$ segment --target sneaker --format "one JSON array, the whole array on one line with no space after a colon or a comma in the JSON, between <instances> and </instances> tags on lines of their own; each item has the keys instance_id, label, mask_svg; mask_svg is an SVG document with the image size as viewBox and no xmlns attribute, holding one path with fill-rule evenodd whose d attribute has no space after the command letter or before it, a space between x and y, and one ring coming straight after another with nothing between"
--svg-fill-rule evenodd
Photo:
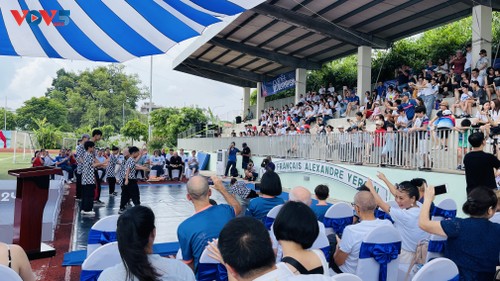
<instances>
[{"instance_id":1,"label":"sneaker","mask_svg":"<svg viewBox=\"0 0 500 281\"><path fill-rule=\"evenodd\" d=\"M109 196L113 196L113 197L118 195L117 192L112 192L114 193L110 193Z\"/></svg>"},{"instance_id":2,"label":"sneaker","mask_svg":"<svg viewBox=\"0 0 500 281\"><path fill-rule=\"evenodd\" d=\"M342 117L346 117L346 113L344 113L340 116Z\"/></svg>"},{"instance_id":3,"label":"sneaker","mask_svg":"<svg viewBox=\"0 0 500 281\"><path fill-rule=\"evenodd\" d=\"M458 165L456 169L458 170L462 170L462 165Z\"/></svg>"},{"instance_id":4,"label":"sneaker","mask_svg":"<svg viewBox=\"0 0 500 281\"><path fill-rule=\"evenodd\" d=\"M95 214L95 212L93 211L86 211L82 210L81 212L81 216L82 215L94 216Z\"/></svg>"},{"instance_id":5,"label":"sneaker","mask_svg":"<svg viewBox=\"0 0 500 281\"><path fill-rule=\"evenodd\" d=\"M118 214L122 214L127 210L123 208L122 208L120 210L119 208Z\"/></svg>"},{"instance_id":6,"label":"sneaker","mask_svg":"<svg viewBox=\"0 0 500 281\"><path fill-rule=\"evenodd\" d=\"M98 200L96 200L95 202L94 200L94 205L101 205L101 206L106 204L102 201Z\"/></svg>"}]
</instances>

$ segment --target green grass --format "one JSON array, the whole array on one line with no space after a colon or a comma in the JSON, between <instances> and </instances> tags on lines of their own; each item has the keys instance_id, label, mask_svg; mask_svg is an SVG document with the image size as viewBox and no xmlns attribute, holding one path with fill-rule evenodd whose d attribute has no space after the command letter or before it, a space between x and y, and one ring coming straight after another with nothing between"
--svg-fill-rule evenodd
<instances>
[{"instance_id":1,"label":"green grass","mask_svg":"<svg viewBox=\"0 0 500 281\"><path fill-rule=\"evenodd\" d=\"M21 153L16 153L16 163L13 163L13 159L14 153L0 153L0 180L13 180L16 178L15 177L8 175L8 170L15 169L30 167L31 167L31 162L30 164L31 156L31 152L27 152L26 155L26 159L23 159L23 154Z\"/></svg>"}]
</instances>

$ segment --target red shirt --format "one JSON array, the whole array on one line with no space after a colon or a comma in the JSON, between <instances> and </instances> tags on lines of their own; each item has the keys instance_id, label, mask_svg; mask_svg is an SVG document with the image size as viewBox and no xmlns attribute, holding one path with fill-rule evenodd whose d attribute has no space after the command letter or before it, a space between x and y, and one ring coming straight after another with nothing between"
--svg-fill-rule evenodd
<instances>
[{"instance_id":1,"label":"red shirt","mask_svg":"<svg viewBox=\"0 0 500 281\"><path fill-rule=\"evenodd\" d=\"M455 74L462 74L464 72L465 62L466 64L466 59L467 58L463 57L460 59L455 59L452 63L453 67L454 66L453 70Z\"/></svg>"},{"instance_id":2,"label":"red shirt","mask_svg":"<svg viewBox=\"0 0 500 281\"><path fill-rule=\"evenodd\" d=\"M383 138L386 131L384 128L380 128L375 130L375 137L374 144L376 147L380 147L384 145L384 141Z\"/></svg>"},{"instance_id":3,"label":"red shirt","mask_svg":"<svg viewBox=\"0 0 500 281\"><path fill-rule=\"evenodd\" d=\"M35 158L32 164L33 167L38 167L43 166L43 163L40 157L35 157Z\"/></svg>"}]
</instances>

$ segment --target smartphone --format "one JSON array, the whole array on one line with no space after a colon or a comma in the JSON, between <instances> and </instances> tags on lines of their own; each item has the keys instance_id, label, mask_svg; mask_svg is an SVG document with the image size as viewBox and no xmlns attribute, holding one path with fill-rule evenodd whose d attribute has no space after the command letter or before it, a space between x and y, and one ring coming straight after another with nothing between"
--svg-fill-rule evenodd
<instances>
[{"instance_id":1,"label":"smartphone","mask_svg":"<svg viewBox=\"0 0 500 281\"><path fill-rule=\"evenodd\" d=\"M434 187L435 191L435 195L438 195L447 193L447 185L445 184L441 185L439 185Z\"/></svg>"}]
</instances>

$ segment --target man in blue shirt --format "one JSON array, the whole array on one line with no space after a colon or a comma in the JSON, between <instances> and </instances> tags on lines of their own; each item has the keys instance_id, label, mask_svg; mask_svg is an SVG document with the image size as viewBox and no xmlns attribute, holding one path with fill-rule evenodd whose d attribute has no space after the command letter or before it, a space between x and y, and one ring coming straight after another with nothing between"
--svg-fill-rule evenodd
<instances>
[{"instance_id":1,"label":"man in blue shirt","mask_svg":"<svg viewBox=\"0 0 500 281\"><path fill-rule=\"evenodd\" d=\"M65 171L68 172L68 177L66 180L68 181L73 178L73 170L69 162L69 156L66 155L66 153L65 149L61 149L59 154L56 158L55 156L55 165Z\"/></svg>"},{"instance_id":2,"label":"man in blue shirt","mask_svg":"<svg viewBox=\"0 0 500 281\"><path fill-rule=\"evenodd\" d=\"M393 107L391 107L386 104L386 108L387 107L392 110L404 110L408 119L409 122L408 127L411 127L411 124L415 114L415 109L417 105L417 103L414 99L410 99L410 95L409 92L404 92L402 95L402 100L400 105Z\"/></svg>"},{"instance_id":3,"label":"man in blue shirt","mask_svg":"<svg viewBox=\"0 0 500 281\"><path fill-rule=\"evenodd\" d=\"M197 273L197 270L200 257L208 242L218 238L220 232L227 222L231 220L241 212L241 207L237 200L231 195L227 191L219 178L213 176L212 179L214 183L214 189L221 193L228 204L211 205L209 199L211 192L207 179L201 176L194 176L187 182L187 199L193 203L195 210L195 214L180 224L178 228L177 233L183 260L187 264Z\"/></svg>"},{"instance_id":4,"label":"man in blue shirt","mask_svg":"<svg viewBox=\"0 0 500 281\"><path fill-rule=\"evenodd\" d=\"M229 148L228 149L228 160L227 162L224 176L227 177L229 171L230 173L232 168L236 169L237 153L241 153L239 149L235 147L235 142L231 142L231 144ZM232 173L231 172L231 176L235 177L238 175L235 175Z\"/></svg>"},{"instance_id":5,"label":"man in blue shirt","mask_svg":"<svg viewBox=\"0 0 500 281\"><path fill-rule=\"evenodd\" d=\"M386 88L381 80L380 82L379 80L376 90L377 90L377 94L380 100L381 100L385 99L386 89Z\"/></svg>"},{"instance_id":6,"label":"man in blue shirt","mask_svg":"<svg viewBox=\"0 0 500 281\"><path fill-rule=\"evenodd\" d=\"M341 116L344 117L350 114L351 110L355 110L358 108L360 101L359 97L357 96L355 92L351 92L350 96L346 97L347 102L347 108L346 112Z\"/></svg>"}]
</instances>

